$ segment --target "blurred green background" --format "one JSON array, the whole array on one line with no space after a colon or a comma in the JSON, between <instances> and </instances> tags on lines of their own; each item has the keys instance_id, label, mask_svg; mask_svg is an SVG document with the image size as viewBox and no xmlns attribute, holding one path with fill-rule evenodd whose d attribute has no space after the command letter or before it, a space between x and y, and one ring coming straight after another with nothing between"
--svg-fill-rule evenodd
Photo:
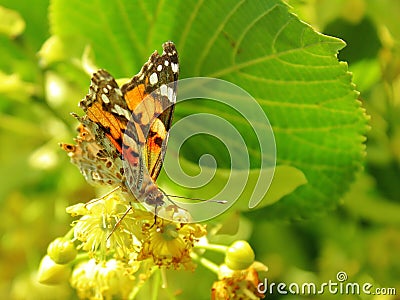
<instances>
[{"instance_id":1,"label":"blurred green background","mask_svg":"<svg viewBox=\"0 0 400 300\"><path fill-rule=\"evenodd\" d=\"M295 221L281 221L278 214L274 221L265 220L255 223L243 218L239 238L247 238L255 250L257 259L269 267L269 281L282 282L324 282L335 279L338 271L345 271L349 277L348 282L371 283L376 287L394 287L400 295L400 46L400 0L325 0L289 1L291 12L320 32L343 39L348 44L338 55L340 61L347 61L363 105L370 117L365 166L335 209ZM0 299L76 299L68 284L51 287L42 286L35 281L35 272L49 242L67 232L71 221L64 208L76 202L84 202L94 197L95 193L57 145L60 141L70 142L74 134L74 123L68 112L78 111L77 104L87 91L89 80L83 73L59 63L55 69L48 67L43 61L46 56L44 43L50 39L49 6L55 3L44 1L30 2L0 0L0 172L1 176L0 197L1 238L0 243ZM214 276L200 266L195 274L175 274L185 282L185 287L200 286L205 289L198 299L207 299ZM304 299L400 299L400 296L319 295L304 297ZM298 296L282 296L267 294L267 299L298 299ZM63 88L59 91L49 86L50 81ZM63 69L68 70L69 78L60 77ZM179 289L181 281L176 281L171 287ZM63 59L71 65L76 63L67 57ZM154 48L142 50L147 56ZM199 285L198 276L204 279Z\"/></svg>"}]
</instances>

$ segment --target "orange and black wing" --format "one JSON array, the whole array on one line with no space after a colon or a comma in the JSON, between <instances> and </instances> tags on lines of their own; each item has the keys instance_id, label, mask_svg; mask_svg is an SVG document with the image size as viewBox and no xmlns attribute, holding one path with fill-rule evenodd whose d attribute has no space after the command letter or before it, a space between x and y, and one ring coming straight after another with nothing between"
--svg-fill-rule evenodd
<instances>
[{"instance_id":1,"label":"orange and black wing","mask_svg":"<svg viewBox=\"0 0 400 300\"><path fill-rule=\"evenodd\" d=\"M176 99L176 83L178 79L179 67L178 56L175 46L172 42L165 42L163 46L163 51L161 55L156 51L152 54L139 73L132 78L130 82L124 85L120 89L114 78L106 70L99 70L93 75L88 95L80 102L80 106L85 112L89 120L97 124L118 152L122 158L123 148L131 148L131 154L128 158L132 164L137 163L137 157L142 155L152 180L156 180L161 169L169 130L171 126L174 107ZM127 134L131 137L130 141L123 142L129 122L133 122L137 129L135 133ZM108 143L102 142L102 136L96 138L101 145L109 147ZM134 144L144 145L142 153L138 153L138 147ZM148 100L143 102L144 98Z\"/></svg>"},{"instance_id":2,"label":"orange and black wing","mask_svg":"<svg viewBox=\"0 0 400 300\"><path fill-rule=\"evenodd\" d=\"M136 129L132 132L125 132L131 142L127 142L123 146L128 147L133 143L140 145L141 153L137 153L133 146L130 158L133 162L137 156L143 156L144 161L150 176L155 181L161 170L168 137L168 132L171 126L174 108L176 101L176 93L179 70L179 66L178 55L175 46L172 42L163 43L163 52L160 56L156 51L152 54L147 63L145 63L140 72L128 83L122 86L121 90L128 108L132 113L132 121Z\"/></svg>"},{"instance_id":3,"label":"orange and black wing","mask_svg":"<svg viewBox=\"0 0 400 300\"><path fill-rule=\"evenodd\" d=\"M122 93L114 78L105 70L99 70L92 77L88 95L78 104L85 112L90 121L96 123L115 147L120 154L122 153L122 142L124 133L131 114L125 101L124 101ZM102 143L103 137L96 136L99 143Z\"/></svg>"}]
</instances>

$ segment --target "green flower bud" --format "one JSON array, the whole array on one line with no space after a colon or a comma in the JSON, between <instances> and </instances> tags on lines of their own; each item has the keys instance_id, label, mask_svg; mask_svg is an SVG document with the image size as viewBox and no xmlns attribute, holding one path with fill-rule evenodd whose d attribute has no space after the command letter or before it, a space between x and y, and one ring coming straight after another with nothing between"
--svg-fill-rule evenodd
<instances>
[{"instance_id":1,"label":"green flower bud","mask_svg":"<svg viewBox=\"0 0 400 300\"><path fill-rule=\"evenodd\" d=\"M6 34L9 38L14 38L20 35L24 32L26 25L25 21L24 20L20 14L15 10L13 10L0 6L0 20L1 18L0 27L0 33L2 34Z\"/></svg>"},{"instance_id":2,"label":"green flower bud","mask_svg":"<svg viewBox=\"0 0 400 300\"><path fill-rule=\"evenodd\" d=\"M73 243L69 240L65 240L62 238L57 238L48 246L47 253L52 260L57 264L66 264L74 260L77 254L77 251Z\"/></svg>"},{"instance_id":3,"label":"green flower bud","mask_svg":"<svg viewBox=\"0 0 400 300\"><path fill-rule=\"evenodd\" d=\"M58 62L64 60L66 55L66 50L65 52L64 46L61 40L58 36L54 35L47 39L40 50L38 54L39 58L39 62L42 67L46 67L56 62Z\"/></svg>"},{"instance_id":4,"label":"green flower bud","mask_svg":"<svg viewBox=\"0 0 400 300\"><path fill-rule=\"evenodd\" d=\"M225 263L230 269L235 270L243 270L249 268L254 261L255 257L254 252L250 245L245 241L240 240L235 242L228 248L225 259Z\"/></svg>"},{"instance_id":5,"label":"green flower bud","mask_svg":"<svg viewBox=\"0 0 400 300\"><path fill-rule=\"evenodd\" d=\"M71 269L66 265L62 265L56 264L47 254L42 260L39 267L38 274L38 279L39 283L51 285L52 284L58 284L67 281L70 275Z\"/></svg>"}]
</instances>

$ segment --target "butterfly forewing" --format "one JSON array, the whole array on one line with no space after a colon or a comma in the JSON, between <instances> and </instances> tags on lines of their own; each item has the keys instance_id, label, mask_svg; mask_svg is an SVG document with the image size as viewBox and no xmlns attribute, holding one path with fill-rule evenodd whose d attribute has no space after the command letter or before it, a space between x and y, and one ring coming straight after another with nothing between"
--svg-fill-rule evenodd
<instances>
[{"instance_id":1,"label":"butterfly forewing","mask_svg":"<svg viewBox=\"0 0 400 300\"><path fill-rule=\"evenodd\" d=\"M178 55L175 47L172 42L168 42L163 45L164 51L160 56L156 51L150 58L148 62L143 66L141 72L134 77L130 82L124 85L121 89L124 95L126 102L132 111L132 122L138 124L136 133L126 133L130 136L138 143L145 146L141 154L144 156L147 169L153 180L156 180L160 172L165 151L166 144L169 130L171 126L175 102L176 102L176 87L178 78L179 68Z\"/></svg>"}]
</instances>

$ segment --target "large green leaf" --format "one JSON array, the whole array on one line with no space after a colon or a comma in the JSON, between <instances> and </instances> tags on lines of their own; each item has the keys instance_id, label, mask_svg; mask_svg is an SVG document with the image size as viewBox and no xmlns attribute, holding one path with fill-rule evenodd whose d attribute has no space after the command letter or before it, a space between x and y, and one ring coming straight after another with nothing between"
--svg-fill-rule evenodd
<instances>
[{"instance_id":1,"label":"large green leaf","mask_svg":"<svg viewBox=\"0 0 400 300\"><path fill-rule=\"evenodd\" d=\"M345 63L339 63L336 57L337 53L345 45L341 40L318 33L289 12L287 6L279 0L257 1L207 1L183 0L171 2L164 1L111 1L99 0L95 2L53 0L50 13L52 32L64 41L67 55L81 57L85 47L90 46L94 53L96 66L109 70L115 77L129 77L136 73L152 51L159 48L166 39L174 41L180 54L181 77L205 76L221 78L236 84L247 91L255 98L269 118L276 138L277 164L292 166L304 174L307 182L279 201L256 211L261 218L304 217L334 206L353 180L355 174L361 167L364 154L364 135L367 129L366 117L357 100L357 96ZM221 116L235 126L245 139L251 158L251 168L256 169L260 166L259 157L260 148L249 124L242 121L237 113L226 111L226 107L203 101L176 108L176 115L178 119L188 114L206 111ZM192 143L188 143L186 150L181 152L187 160L196 161L206 150L210 149L221 168L226 168L231 165L222 145L218 145L211 139L199 137Z\"/></svg>"}]
</instances>

